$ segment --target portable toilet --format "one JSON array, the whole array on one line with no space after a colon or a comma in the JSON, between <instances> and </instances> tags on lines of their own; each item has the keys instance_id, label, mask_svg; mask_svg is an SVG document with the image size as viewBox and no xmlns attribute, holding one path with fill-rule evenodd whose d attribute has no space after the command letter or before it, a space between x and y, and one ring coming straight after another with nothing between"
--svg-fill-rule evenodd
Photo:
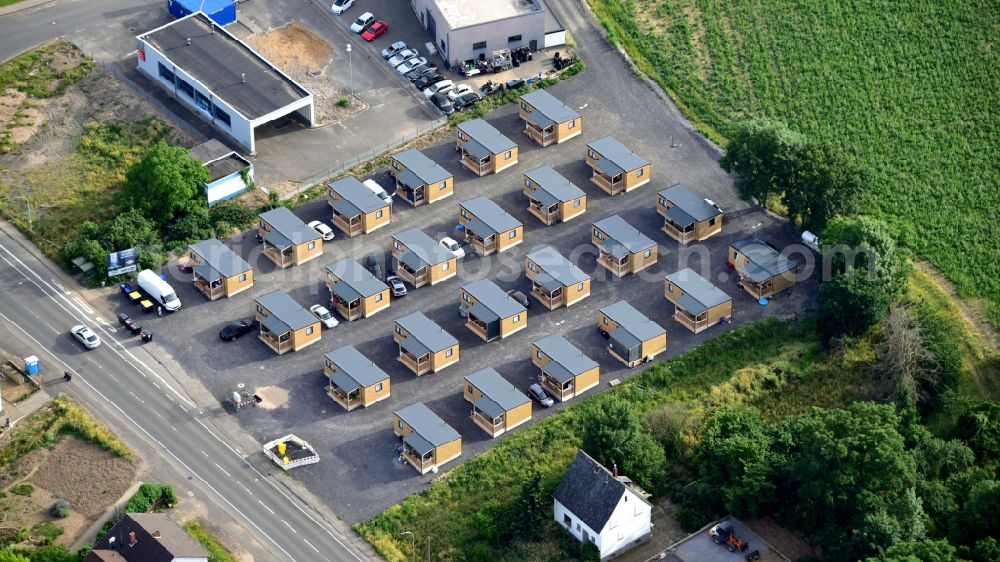
<instances>
[{"instance_id":1,"label":"portable toilet","mask_svg":"<svg viewBox=\"0 0 1000 562\"><path fill-rule=\"evenodd\" d=\"M225 26L236 21L237 17L235 0L167 0L168 12L174 17L179 19L195 12L202 12L213 21L220 26Z\"/></svg>"},{"instance_id":2,"label":"portable toilet","mask_svg":"<svg viewBox=\"0 0 1000 562\"><path fill-rule=\"evenodd\" d=\"M34 356L29 356L24 359L24 371L29 375L37 375L40 370L40 366L38 357Z\"/></svg>"}]
</instances>

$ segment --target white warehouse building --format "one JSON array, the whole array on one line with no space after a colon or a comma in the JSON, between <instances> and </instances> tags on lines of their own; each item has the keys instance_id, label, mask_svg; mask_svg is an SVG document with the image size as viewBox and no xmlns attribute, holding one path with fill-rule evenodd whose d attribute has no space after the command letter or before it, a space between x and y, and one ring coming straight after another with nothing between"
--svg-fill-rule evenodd
<instances>
[{"instance_id":1,"label":"white warehouse building","mask_svg":"<svg viewBox=\"0 0 1000 562\"><path fill-rule=\"evenodd\" d=\"M293 113L298 114L309 126L313 126L314 108L312 94L248 46L200 12L196 12L137 37L138 69L177 100L251 154L256 152L254 133L256 127Z\"/></svg>"},{"instance_id":2,"label":"white warehouse building","mask_svg":"<svg viewBox=\"0 0 1000 562\"><path fill-rule=\"evenodd\" d=\"M424 28L429 32L436 48L449 67L465 61L489 57L493 51L507 48L512 49L528 46L532 51L565 44L565 29L541 0L409 0L411 7Z\"/></svg>"}]
</instances>

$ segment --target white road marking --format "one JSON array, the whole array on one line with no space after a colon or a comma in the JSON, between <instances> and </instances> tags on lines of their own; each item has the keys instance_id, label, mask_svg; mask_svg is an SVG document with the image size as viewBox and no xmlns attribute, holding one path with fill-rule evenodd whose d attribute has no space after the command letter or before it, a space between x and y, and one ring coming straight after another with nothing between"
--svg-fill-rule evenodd
<instances>
[{"instance_id":1,"label":"white road marking","mask_svg":"<svg viewBox=\"0 0 1000 562\"><path fill-rule=\"evenodd\" d=\"M237 484L242 488L249 494L251 493L249 489L244 485L240 482L237 481Z\"/></svg>"},{"instance_id":2,"label":"white road marking","mask_svg":"<svg viewBox=\"0 0 1000 562\"><path fill-rule=\"evenodd\" d=\"M212 463L221 471L225 474L226 474L227 477L232 478L232 476L224 469L217 463Z\"/></svg>"},{"instance_id":3,"label":"white road marking","mask_svg":"<svg viewBox=\"0 0 1000 562\"><path fill-rule=\"evenodd\" d=\"M310 543L307 539L303 538L303 541L315 551L315 552L320 553L320 550L318 549Z\"/></svg>"},{"instance_id":4,"label":"white road marking","mask_svg":"<svg viewBox=\"0 0 1000 562\"><path fill-rule=\"evenodd\" d=\"M46 322L43 321L43 324L53 331L56 335L62 334L61 333L61 332Z\"/></svg>"},{"instance_id":5,"label":"white road marking","mask_svg":"<svg viewBox=\"0 0 1000 562\"><path fill-rule=\"evenodd\" d=\"M258 503L266 509L273 515L275 515L275 512L268 507L264 502L258 499Z\"/></svg>"},{"instance_id":6,"label":"white road marking","mask_svg":"<svg viewBox=\"0 0 1000 562\"><path fill-rule=\"evenodd\" d=\"M94 310L90 308L84 303L83 299L78 296L74 296L73 299L82 309L86 311L87 314L94 314Z\"/></svg>"},{"instance_id":7,"label":"white road marking","mask_svg":"<svg viewBox=\"0 0 1000 562\"><path fill-rule=\"evenodd\" d=\"M297 534L297 532L294 527L291 526L286 520L282 519L281 521L291 530L295 533Z\"/></svg>"}]
</instances>

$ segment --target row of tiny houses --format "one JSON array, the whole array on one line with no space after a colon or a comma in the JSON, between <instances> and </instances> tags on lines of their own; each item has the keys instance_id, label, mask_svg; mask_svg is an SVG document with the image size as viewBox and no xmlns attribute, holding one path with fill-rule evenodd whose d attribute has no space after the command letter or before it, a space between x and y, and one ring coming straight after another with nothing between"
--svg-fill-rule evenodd
<instances>
[{"instance_id":1,"label":"row of tiny houses","mask_svg":"<svg viewBox=\"0 0 1000 562\"><path fill-rule=\"evenodd\" d=\"M330 264L326 268L326 283L330 293L330 299L334 309L344 318L349 321L366 318L390 306L390 290L387 285L354 260L346 258Z\"/></svg>"},{"instance_id":2,"label":"row of tiny houses","mask_svg":"<svg viewBox=\"0 0 1000 562\"><path fill-rule=\"evenodd\" d=\"M284 268L305 263L322 255L323 251L323 240L318 232L306 224L286 207L278 207L259 215L258 227L264 249L263 253L279 267Z\"/></svg>"},{"instance_id":3,"label":"row of tiny houses","mask_svg":"<svg viewBox=\"0 0 1000 562\"><path fill-rule=\"evenodd\" d=\"M389 224L391 220L391 205L377 196L354 177L345 177L328 185L328 202L332 210L332 223L350 238L360 234L367 234Z\"/></svg>"}]
</instances>

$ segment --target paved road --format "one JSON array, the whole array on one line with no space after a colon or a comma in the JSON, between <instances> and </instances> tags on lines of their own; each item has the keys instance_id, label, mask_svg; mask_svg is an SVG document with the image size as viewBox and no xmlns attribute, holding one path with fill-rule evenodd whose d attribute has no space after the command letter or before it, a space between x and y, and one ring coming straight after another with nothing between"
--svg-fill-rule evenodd
<instances>
[{"instance_id":1,"label":"paved road","mask_svg":"<svg viewBox=\"0 0 1000 562\"><path fill-rule=\"evenodd\" d=\"M61 388L69 394L110 413L112 418L122 419L119 431L134 431L159 447L161 458L147 459L152 464L163 462L179 465L205 502L220 506L247 529L247 538L254 537L272 553L270 560L319 561L360 561L370 556L357 551L356 538L345 538L268 473L268 466L254 449L247 454L220 432L211 419L141 350L131 351L111 325L101 322L98 313L56 280L58 276L4 232L0 235L0 320L32 344L51 374L67 370L75 374L72 381ZM81 322L96 328L105 345L87 353L66 333L70 327Z\"/></svg>"}]
</instances>

